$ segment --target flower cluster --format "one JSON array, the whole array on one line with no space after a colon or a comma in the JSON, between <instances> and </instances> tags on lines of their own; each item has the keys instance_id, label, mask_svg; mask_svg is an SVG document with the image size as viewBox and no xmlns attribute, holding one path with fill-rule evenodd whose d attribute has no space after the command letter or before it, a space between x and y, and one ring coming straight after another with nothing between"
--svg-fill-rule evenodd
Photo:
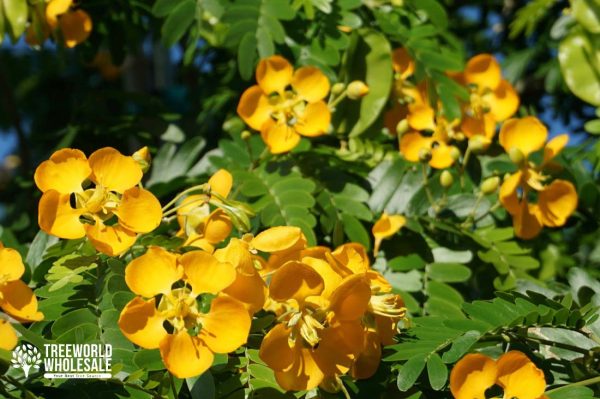
<instances>
[{"instance_id":1,"label":"flower cluster","mask_svg":"<svg viewBox=\"0 0 600 399\"><path fill-rule=\"evenodd\" d=\"M465 355L453 368L450 377L450 389L455 399L486 399L485 392L495 385L503 390L503 398L535 399L542 399L547 398L544 394L546 387L546 383L543 371L538 368L525 354L519 351L514 350L505 353L496 361L485 355L477 353Z\"/></svg>"},{"instance_id":2,"label":"flower cluster","mask_svg":"<svg viewBox=\"0 0 600 399\"><path fill-rule=\"evenodd\" d=\"M73 0L52 0L46 3L42 2L38 3L41 7L45 6L45 10L38 10L40 14L46 15L43 19L34 19L27 29L26 38L27 43L33 46L40 46L50 35L58 42L64 43L65 47L72 48L84 42L90 36L93 26L92 20L89 14L75 4Z\"/></svg>"},{"instance_id":3,"label":"flower cluster","mask_svg":"<svg viewBox=\"0 0 600 399\"><path fill-rule=\"evenodd\" d=\"M94 152L88 159L83 152L75 149L64 149L56 151L50 158L39 165L35 172L34 179L37 186L43 193L39 203L38 221L41 229L47 233L61 238L72 239L87 237L97 250L107 255L114 256L121 254L131 247L136 240L138 233L147 233L155 229L161 222L162 214L160 203L151 192L142 188L140 183L143 175L142 165L132 156L125 156L113 148L107 147Z\"/></svg>"},{"instance_id":4,"label":"flower cluster","mask_svg":"<svg viewBox=\"0 0 600 399\"><path fill-rule=\"evenodd\" d=\"M317 67L305 66L295 70L286 58L276 55L260 60L256 70L256 85L250 87L242 94L237 109L238 114L249 127L260 132L261 136L271 153L278 154L289 152L299 144L301 137L317 137L326 134L329 130L332 110L337 103L347 96L352 99L357 99L368 94L368 87L361 81L352 81L339 97L329 99L329 104L324 101L330 91L330 81Z\"/></svg>"},{"instance_id":5,"label":"flower cluster","mask_svg":"<svg viewBox=\"0 0 600 399\"><path fill-rule=\"evenodd\" d=\"M577 207L578 198L574 185L568 181L559 179L550 182L551 176L545 172L559 169L553 160L568 142L567 134L558 136L546 143L548 136L547 128L535 117L513 118L519 106L519 98L511 84L502 77L500 66L494 57L488 54L479 54L469 60L463 72L448 75L468 90L469 99L462 104L461 118L450 121L445 117L439 104L432 105L428 98L425 83L415 84L410 81L415 69L414 62L404 48L394 50L393 57L396 80L392 95L393 105L386 115L385 124L390 132L398 132L400 152L407 161L428 163L433 169L446 169L461 161L459 173L463 173L471 154L485 152L493 142L499 129L498 143L516 165L518 170L504 179L499 195L500 203L512 217L516 236L525 239L530 239L538 235L544 226L549 227L562 227ZM500 182L500 176L492 176L483 181L480 190L483 196L495 192ZM452 174L445 170L440 177L441 185L447 190L453 183ZM543 149L543 160L537 165L532 162L532 154Z\"/></svg>"},{"instance_id":6,"label":"flower cluster","mask_svg":"<svg viewBox=\"0 0 600 399\"><path fill-rule=\"evenodd\" d=\"M16 250L4 247L0 242L0 308L9 316L19 322L31 322L43 320L44 315L38 311L38 305L37 300L31 289L22 281L20 280L24 273L25 269L21 256ZM17 335L14 329L6 318L0 317L0 348L7 350L12 350L17 344Z\"/></svg>"}]
</instances>

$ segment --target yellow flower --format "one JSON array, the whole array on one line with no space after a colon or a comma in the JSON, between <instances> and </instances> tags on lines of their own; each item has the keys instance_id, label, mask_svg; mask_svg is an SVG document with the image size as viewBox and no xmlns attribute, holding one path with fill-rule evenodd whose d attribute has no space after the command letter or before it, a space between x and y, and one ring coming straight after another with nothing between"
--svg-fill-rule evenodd
<instances>
[{"instance_id":1,"label":"yellow flower","mask_svg":"<svg viewBox=\"0 0 600 399\"><path fill-rule=\"evenodd\" d=\"M145 349L159 349L164 363L168 370L180 379L200 375L211 366L215 353L228 353L237 349L246 342L251 324L251 319L243 303L221 292L234 282L236 276L235 269L231 264L219 262L215 257L203 251L192 251L180 256L170 253L160 247L150 247L147 253L129 263L125 271L125 279L128 286L137 296L127 304L121 313L118 323L123 334L134 343ZM213 296L208 312L203 312L198 302L202 294Z\"/></svg>"},{"instance_id":2,"label":"yellow flower","mask_svg":"<svg viewBox=\"0 0 600 399\"><path fill-rule=\"evenodd\" d=\"M509 351L503 355L496 361L482 354L469 354L463 357L453 368L450 375L450 389L455 399L485 399L485 391L495 385L500 386L504 392L503 399L540 399L545 398L544 394L546 385L544 374L526 355L519 351Z\"/></svg>"},{"instance_id":3,"label":"yellow flower","mask_svg":"<svg viewBox=\"0 0 600 399\"><path fill-rule=\"evenodd\" d=\"M294 250L298 246L303 244L303 234L299 228L290 226L278 226L266 230L260 233L255 237L250 234L243 235L242 239L232 238L226 247L215 251L214 256L220 261L232 264L236 271L236 277L234 282L224 290L225 293L237 299L246 305L250 313L254 313L264 307L267 295L265 283L260 273L266 266L263 258L258 255L258 251L275 254L279 254Z\"/></svg>"},{"instance_id":4,"label":"yellow flower","mask_svg":"<svg viewBox=\"0 0 600 399\"><path fill-rule=\"evenodd\" d=\"M180 230L177 235L185 238L184 246L194 246L205 250L212 253L215 245L220 243L230 236L232 229L232 223L231 219L223 209L219 208L211 211L208 201L210 200L210 195L204 194L198 195L190 195L184 199L177 209L177 219L180 226ZM231 175L228 171L221 169L214 174L208 181L211 193L215 193L224 198L228 196L231 189L233 180Z\"/></svg>"},{"instance_id":5,"label":"yellow flower","mask_svg":"<svg viewBox=\"0 0 600 399\"><path fill-rule=\"evenodd\" d=\"M375 256L378 253L382 240L390 237L397 233L406 223L406 218L401 215L388 215L385 211L372 227L372 233L375 239L374 247L373 252Z\"/></svg>"},{"instance_id":6,"label":"yellow flower","mask_svg":"<svg viewBox=\"0 0 600 399\"><path fill-rule=\"evenodd\" d=\"M20 255L16 250L9 248L5 248L0 242L0 308L9 315L19 322L29 322L42 320L44 316L38 309L37 299L30 288L23 282L20 279L24 272L25 268ZM0 318L0 348L8 350L12 350L16 346L17 338L15 331L8 321Z\"/></svg>"},{"instance_id":7,"label":"yellow flower","mask_svg":"<svg viewBox=\"0 0 600 399\"><path fill-rule=\"evenodd\" d=\"M558 227L564 225L569 217L577 208L578 198L574 185L569 181L557 179L546 185L549 176L543 174L543 170L564 147L568 141L567 134L558 136L546 143L548 133L546 128L536 117L526 117L518 119L509 119L503 125L500 132L500 143L513 159L519 163L519 170L504 181L499 192L499 200L512 217L515 234L519 237L525 239L531 239L539 234L543 226L552 227ZM544 148L543 162L537 166L528 161L528 157L532 153Z\"/></svg>"},{"instance_id":8,"label":"yellow flower","mask_svg":"<svg viewBox=\"0 0 600 399\"><path fill-rule=\"evenodd\" d=\"M292 66L287 60L280 56L272 56L259 62L256 72L257 85L250 87L242 95L237 109L238 115L252 128L259 131L270 152L276 154L288 152L298 145L301 136L310 137L321 136L327 132L331 118L331 113L327 105L323 100L329 92L330 86L328 78L317 68L310 66L302 67L294 71Z\"/></svg>"},{"instance_id":9,"label":"yellow flower","mask_svg":"<svg viewBox=\"0 0 600 399\"><path fill-rule=\"evenodd\" d=\"M41 229L49 234L68 239L75 239L87 236L97 250L111 256L119 255L131 247L137 238L137 233L146 233L155 229L160 223L162 215L160 203L151 192L139 187L143 172L139 165L132 157L123 155L113 148L107 147L96 151L87 159L83 152L75 149L63 149L55 152L48 160L41 163L35 171L34 179L37 186L43 193L39 203L38 221ZM84 183L89 180L95 184L84 189Z\"/></svg>"},{"instance_id":10,"label":"yellow flower","mask_svg":"<svg viewBox=\"0 0 600 399\"><path fill-rule=\"evenodd\" d=\"M456 129L460 121L456 120L449 122L443 116L437 115L435 110L426 103L410 107L410 112L407 117L408 124L413 130L403 134L400 140L400 151L406 160L412 162L427 161L431 167L438 169L443 169L452 165L455 161L455 154L458 150L455 146L451 145L451 140L457 140L462 138ZM431 135L421 133L425 131L432 132Z\"/></svg>"},{"instance_id":11,"label":"yellow flower","mask_svg":"<svg viewBox=\"0 0 600 399\"><path fill-rule=\"evenodd\" d=\"M278 319L282 322L277 325L265 336L260 349L260 355L267 365L274 370L276 379L281 387L286 390L302 390L313 389L323 382L325 377L345 374L350 368L358 352L362 349L363 337L360 319L368 307L370 292L368 283L364 275L353 275L343 279L334 290L328 289L329 281L312 267L299 261L288 261L273 274L269 288L270 298L283 306L285 311Z\"/></svg>"},{"instance_id":12,"label":"yellow flower","mask_svg":"<svg viewBox=\"0 0 600 399\"><path fill-rule=\"evenodd\" d=\"M73 9L73 0L51 0L46 7L46 21L51 31L60 30L64 43L67 47L71 48L85 41L91 33L93 25L89 14L83 10L79 9Z\"/></svg>"}]
</instances>

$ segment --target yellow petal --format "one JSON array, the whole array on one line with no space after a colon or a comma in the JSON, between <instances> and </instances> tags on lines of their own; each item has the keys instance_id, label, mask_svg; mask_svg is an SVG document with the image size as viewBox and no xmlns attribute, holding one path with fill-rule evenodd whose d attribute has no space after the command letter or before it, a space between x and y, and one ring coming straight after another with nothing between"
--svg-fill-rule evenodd
<instances>
[{"instance_id":1,"label":"yellow petal","mask_svg":"<svg viewBox=\"0 0 600 399\"><path fill-rule=\"evenodd\" d=\"M254 275L256 271L254 264L253 258L247 243L237 238L232 238L229 243L225 248L219 249L214 253L215 258L222 262L230 263L240 273L246 275Z\"/></svg>"},{"instance_id":2,"label":"yellow petal","mask_svg":"<svg viewBox=\"0 0 600 399\"><path fill-rule=\"evenodd\" d=\"M46 20L49 25L53 29L57 26L58 22L58 16L63 14L68 11L72 4L73 0L51 0L48 4L46 8Z\"/></svg>"},{"instance_id":3,"label":"yellow petal","mask_svg":"<svg viewBox=\"0 0 600 399\"><path fill-rule=\"evenodd\" d=\"M374 315L376 323L376 329L381 343L385 346L395 344L396 342L394 338L398 333L397 325L398 319L396 319L379 315Z\"/></svg>"},{"instance_id":4,"label":"yellow petal","mask_svg":"<svg viewBox=\"0 0 600 399\"><path fill-rule=\"evenodd\" d=\"M42 320L44 316L41 312L38 311L38 304L37 299L33 292L25 283L20 280L14 280L0 287L0 307L8 314L18 320L23 322L38 321Z\"/></svg>"},{"instance_id":5,"label":"yellow petal","mask_svg":"<svg viewBox=\"0 0 600 399\"><path fill-rule=\"evenodd\" d=\"M67 12L60 17L59 22L60 27L65 44L68 48L72 48L86 40L91 34L93 26L92 20L88 13L83 10L79 9L78 10Z\"/></svg>"},{"instance_id":6,"label":"yellow petal","mask_svg":"<svg viewBox=\"0 0 600 399\"><path fill-rule=\"evenodd\" d=\"M470 138L476 135L481 135L486 137L490 139L494 137L496 129L496 122L493 115L491 113L487 113L480 117L479 118L466 115L463 116L461 123L461 130L465 135L466 137Z\"/></svg>"},{"instance_id":7,"label":"yellow petal","mask_svg":"<svg viewBox=\"0 0 600 399\"><path fill-rule=\"evenodd\" d=\"M301 343L302 340L298 339L293 349L294 355L294 362L288 369L281 371L276 371L275 376L278 383L284 390L290 390L297 391L315 389L323 380L324 374L316 363L311 349L303 347Z\"/></svg>"},{"instance_id":8,"label":"yellow petal","mask_svg":"<svg viewBox=\"0 0 600 399\"><path fill-rule=\"evenodd\" d=\"M300 228L291 226L276 226L268 229L258 234L252 241L252 246L262 252L273 252L286 250L294 246L302 237L302 232Z\"/></svg>"},{"instance_id":9,"label":"yellow petal","mask_svg":"<svg viewBox=\"0 0 600 399\"><path fill-rule=\"evenodd\" d=\"M276 123L271 121L265 125L261 131L261 137L269 149L272 154L279 154L287 152L296 147L300 141L301 137L293 128L284 123Z\"/></svg>"},{"instance_id":10,"label":"yellow petal","mask_svg":"<svg viewBox=\"0 0 600 399\"><path fill-rule=\"evenodd\" d=\"M217 244L228 238L232 230L232 221L225 211L219 208L218 208L209 215L205 222L204 229L204 236L207 241L212 244Z\"/></svg>"},{"instance_id":11,"label":"yellow petal","mask_svg":"<svg viewBox=\"0 0 600 399\"><path fill-rule=\"evenodd\" d=\"M219 353L228 353L234 351L247 342L248 335L250 330L251 318L247 310L242 303L233 298L224 295L216 298L212 301L209 313L202 318L202 329L199 336L212 352Z\"/></svg>"},{"instance_id":12,"label":"yellow petal","mask_svg":"<svg viewBox=\"0 0 600 399\"><path fill-rule=\"evenodd\" d=\"M497 369L496 362L487 356L480 354L468 354L461 359L453 368L450 375L450 389L455 399L485 399L485 391L496 383Z\"/></svg>"},{"instance_id":13,"label":"yellow petal","mask_svg":"<svg viewBox=\"0 0 600 399\"><path fill-rule=\"evenodd\" d=\"M380 361L382 352L378 334L375 330L369 329L371 330L365 331L364 337L363 350L358 355L350 371L351 376L355 379L364 379L369 378L374 375L378 368Z\"/></svg>"},{"instance_id":14,"label":"yellow petal","mask_svg":"<svg viewBox=\"0 0 600 399\"><path fill-rule=\"evenodd\" d=\"M275 371L281 371L289 368L295 360L294 356L295 354L293 350L289 345L289 339L292 329L286 328L285 324L278 324L268 332L262 341L259 353L260 358L272 369Z\"/></svg>"},{"instance_id":15,"label":"yellow petal","mask_svg":"<svg viewBox=\"0 0 600 399\"><path fill-rule=\"evenodd\" d=\"M401 136L400 143L400 151L406 160L410 162L418 162L421 150L431 150L431 146L434 140L430 137L424 136L417 132L408 132Z\"/></svg>"},{"instance_id":16,"label":"yellow petal","mask_svg":"<svg viewBox=\"0 0 600 399\"><path fill-rule=\"evenodd\" d=\"M362 325L358 322L349 322L345 323L338 323L330 327L323 330L320 334L321 339L318 346L313 350L313 357L319 368L325 375L338 375L345 374L350 368L357 355L362 351L364 343L364 335Z\"/></svg>"},{"instance_id":17,"label":"yellow petal","mask_svg":"<svg viewBox=\"0 0 600 399\"><path fill-rule=\"evenodd\" d=\"M434 142L432 146L431 153L432 156L429 162L430 166L437 169L444 169L449 167L453 164L455 160L453 157L453 146L450 146L442 142Z\"/></svg>"},{"instance_id":18,"label":"yellow petal","mask_svg":"<svg viewBox=\"0 0 600 399\"><path fill-rule=\"evenodd\" d=\"M123 334L131 341L135 344L143 348L150 349L154 349L158 348L161 341L168 335L163 326L165 320L157 311L155 305L155 298L146 301L139 297L136 297L128 303L122 311L118 320L118 324Z\"/></svg>"},{"instance_id":19,"label":"yellow petal","mask_svg":"<svg viewBox=\"0 0 600 399\"><path fill-rule=\"evenodd\" d=\"M183 268L186 279L192 287L193 293L197 295L205 293L217 294L234 282L236 275L234 267L229 263L220 263L214 256L203 251L192 251L186 253L180 257L179 261Z\"/></svg>"},{"instance_id":20,"label":"yellow petal","mask_svg":"<svg viewBox=\"0 0 600 399\"><path fill-rule=\"evenodd\" d=\"M308 137L315 137L323 135L327 133L331 119L331 113L329 107L322 101L308 104L301 115L299 115L297 123L294 125L294 129L301 135Z\"/></svg>"},{"instance_id":21,"label":"yellow petal","mask_svg":"<svg viewBox=\"0 0 600 399\"><path fill-rule=\"evenodd\" d=\"M358 243L346 243L336 248L330 255L326 253L325 255L327 259L331 261L330 256L338 263L338 266L341 265L345 275L368 272L370 265L370 261L365 247Z\"/></svg>"},{"instance_id":22,"label":"yellow petal","mask_svg":"<svg viewBox=\"0 0 600 399\"><path fill-rule=\"evenodd\" d=\"M410 127L414 129L419 131L426 130L434 130L436 126L435 121L435 114L434 109L429 106L425 104L421 104L409 107L410 112L407 118L408 123Z\"/></svg>"},{"instance_id":23,"label":"yellow petal","mask_svg":"<svg viewBox=\"0 0 600 399\"><path fill-rule=\"evenodd\" d=\"M406 218L401 215L388 215L385 211L372 227L372 233L375 239L374 253L377 255L380 244L382 240L390 237L397 233L406 223Z\"/></svg>"},{"instance_id":24,"label":"yellow petal","mask_svg":"<svg viewBox=\"0 0 600 399\"><path fill-rule=\"evenodd\" d=\"M137 238L137 234L119 225L110 226L104 225L101 221L97 219L95 224L93 225L86 224L84 227L86 235L94 247L99 251L110 256L117 256L128 250L135 242Z\"/></svg>"},{"instance_id":25,"label":"yellow petal","mask_svg":"<svg viewBox=\"0 0 600 399\"><path fill-rule=\"evenodd\" d=\"M485 88L495 89L500 83L502 79L500 66L496 59L490 54L480 54L471 58L467 63L465 67L464 76L466 83L471 84L476 84L480 89Z\"/></svg>"},{"instance_id":26,"label":"yellow petal","mask_svg":"<svg viewBox=\"0 0 600 399\"><path fill-rule=\"evenodd\" d=\"M179 280L182 276L182 271L177 262L177 256L160 247L150 246L145 254L132 260L125 269L125 280L131 291L140 296L148 298L153 297L159 294L166 294L170 292L173 284Z\"/></svg>"},{"instance_id":27,"label":"yellow petal","mask_svg":"<svg viewBox=\"0 0 600 399\"><path fill-rule=\"evenodd\" d=\"M212 175L208 181L211 191L216 193L225 198L229 195L233 184L233 176L226 169L220 169Z\"/></svg>"},{"instance_id":28,"label":"yellow petal","mask_svg":"<svg viewBox=\"0 0 600 399\"><path fill-rule=\"evenodd\" d=\"M513 116L518 109L520 101L518 96L512 85L507 80L502 80L497 88L484 97L485 100L490 108L490 112L496 121L501 122Z\"/></svg>"},{"instance_id":29,"label":"yellow petal","mask_svg":"<svg viewBox=\"0 0 600 399\"><path fill-rule=\"evenodd\" d=\"M364 274L356 274L345 278L341 284L335 289L330 298L330 309L335 315L336 320L343 321L349 321L356 320L362 317L367 310L371 294L370 286L366 277Z\"/></svg>"},{"instance_id":30,"label":"yellow petal","mask_svg":"<svg viewBox=\"0 0 600 399\"><path fill-rule=\"evenodd\" d=\"M314 269L322 278L324 282L324 289L321 294L325 297L330 297L335 289L338 287L342 280L342 276L332 268L330 264L324 260L310 257L302 257L302 263L307 265Z\"/></svg>"},{"instance_id":31,"label":"yellow petal","mask_svg":"<svg viewBox=\"0 0 600 399\"><path fill-rule=\"evenodd\" d=\"M522 173L520 170L506 179L502 184L500 188L499 195L499 200L505 209L512 215L514 215L518 213L520 209L519 201L517 191L521 183Z\"/></svg>"},{"instance_id":32,"label":"yellow petal","mask_svg":"<svg viewBox=\"0 0 600 399\"><path fill-rule=\"evenodd\" d=\"M172 335L168 335L160 342L160 352L164 363L168 370L175 376L179 378L187 378L197 376L203 373L212 365L214 358L213 354L202 342L198 337L192 337L185 331L181 331Z\"/></svg>"},{"instance_id":33,"label":"yellow petal","mask_svg":"<svg viewBox=\"0 0 600 399\"><path fill-rule=\"evenodd\" d=\"M97 184L116 192L122 193L128 189L134 187L141 181L142 175L142 170L136 161L130 156L125 156L115 149L110 147L106 147L96 151L90 156L89 161L92 171L92 180Z\"/></svg>"},{"instance_id":34,"label":"yellow petal","mask_svg":"<svg viewBox=\"0 0 600 399\"><path fill-rule=\"evenodd\" d=\"M273 110L268 98L264 93L260 86L254 85L244 91L239 101L237 109L237 113L244 121L248 125L253 129L257 130L261 130L264 124L271 119L271 114Z\"/></svg>"},{"instance_id":35,"label":"yellow petal","mask_svg":"<svg viewBox=\"0 0 600 399\"><path fill-rule=\"evenodd\" d=\"M6 281L11 281L18 280L24 274L25 268L21 256L17 250L10 248L6 248L0 245L0 276Z\"/></svg>"},{"instance_id":36,"label":"yellow petal","mask_svg":"<svg viewBox=\"0 0 600 399\"><path fill-rule=\"evenodd\" d=\"M236 277L233 283L223 290L223 292L243 303L247 308L249 313L253 314L260 310L264 305L267 295L267 288L265 282L257 272L251 275L245 275L237 272Z\"/></svg>"},{"instance_id":37,"label":"yellow petal","mask_svg":"<svg viewBox=\"0 0 600 399\"><path fill-rule=\"evenodd\" d=\"M158 200L150 191L137 187L133 187L124 192L119 206L114 212L118 217L121 225L129 230L139 233L147 233L152 231L161 224L162 213L161 206Z\"/></svg>"},{"instance_id":38,"label":"yellow petal","mask_svg":"<svg viewBox=\"0 0 600 399\"><path fill-rule=\"evenodd\" d=\"M520 150L526 158L531 153L541 149L544 145L548 136L547 128L535 117L529 116L522 118L517 118L506 120L501 127L499 138L500 143L507 153L514 148Z\"/></svg>"},{"instance_id":39,"label":"yellow petal","mask_svg":"<svg viewBox=\"0 0 600 399\"><path fill-rule=\"evenodd\" d=\"M509 351L501 356L497 362L498 375L497 379L498 383L504 390L504 397L511 398L516 397L520 399L537 399L544 394L546 383L544 374L524 353L517 351Z\"/></svg>"},{"instance_id":40,"label":"yellow petal","mask_svg":"<svg viewBox=\"0 0 600 399\"><path fill-rule=\"evenodd\" d=\"M0 318L0 348L5 350L10 351L16 347L18 340L18 338L14 329L8 321Z\"/></svg>"},{"instance_id":41,"label":"yellow petal","mask_svg":"<svg viewBox=\"0 0 600 399\"><path fill-rule=\"evenodd\" d=\"M393 68L396 73L400 74L400 78L404 80L413 74L415 67L414 62L405 48L396 48L392 53L392 58Z\"/></svg>"},{"instance_id":42,"label":"yellow petal","mask_svg":"<svg viewBox=\"0 0 600 399\"><path fill-rule=\"evenodd\" d=\"M330 87L329 79L318 68L310 66L306 66L300 68L294 73L291 84L298 96L311 104L324 99L327 95L329 93Z\"/></svg>"},{"instance_id":43,"label":"yellow petal","mask_svg":"<svg viewBox=\"0 0 600 399\"><path fill-rule=\"evenodd\" d=\"M567 134L563 134L555 137L546 143L544 150L544 161L543 159L544 164L548 163L551 160L558 155L567 144L569 140L569 136Z\"/></svg>"},{"instance_id":44,"label":"yellow petal","mask_svg":"<svg viewBox=\"0 0 600 399\"><path fill-rule=\"evenodd\" d=\"M34 179L38 188L43 192L50 190L55 190L62 194L66 194L83 191L82 184L91 174L91 169L83 152L75 149L62 149L55 152L49 159L41 163L37 168L34 175Z\"/></svg>"},{"instance_id":45,"label":"yellow petal","mask_svg":"<svg viewBox=\"0 0 600 399\"><path fill-rule=\"evenodd\" d=\"M282 93L286 87L291 83L293 71L291 64L284 58L277 55L276 55L260 60L256 70L256 79L258 84L265 94L270 94L274 92Z\"/></svg>"},{"instance_id":46,"label":"yellow petal","mask_svg":"<svg viewBox=\"0 0 600 399\"><path fill-rule=\"evenodd\" d=\"M538 200L538 204L540 211L541 220L544 225L550 227L558 227L564 225L570 215L574 212L577 207L578 200L578 196L575 188L571 182L564 180L554 180L552 183L539 193Z\"/></svg>"},{"instance_id":47,"label":"yellow petal","mask_svg":"<svg viewBox=\"0 0 600 399\"><path fill-rule=\"evenodd\" d=\"M67 239L75 239L85 237L85 229L79 219L82 213L80 210L73 209L70 205L70 194L61 194L54 190L51 190L44 193L39 201L38 210L38 222L41 229L48 234Z\"/></svg>"},{"instance_id":48,"label":"yellow petal","mask_svg":"<svg viewBox=\"0 0 600 399\"><path fill-rule=\"evenodd\" d=\"M526 201L521 201L519 210L513 217L513 226L517 237L524 239L531 239L535 237L540 233L542 226L540 211L537 205L530 204Z\"/></svg>"},{"instance_id":49,"label":"yellow petal","mask_svg":"<svg viewBox=\"0 0 600 399\"><path fill-rule=\"evenodd\" d=\"M300 262L294 261L290 261L283 265L273 274L269 289L270 297L277 301L285 301L289 299L294 299L299 303L304 302L304 299L310 296L320 295L324 288L324 282L321 276L311 267Z\"/></svg>"}]
</instances>

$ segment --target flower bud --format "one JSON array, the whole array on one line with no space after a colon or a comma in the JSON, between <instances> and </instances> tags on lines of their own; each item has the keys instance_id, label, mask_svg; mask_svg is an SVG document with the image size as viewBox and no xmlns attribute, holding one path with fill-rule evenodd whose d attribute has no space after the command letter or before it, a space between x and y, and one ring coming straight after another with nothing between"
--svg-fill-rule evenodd
<instances>
[{"instance_id":1,"label":"flower bud","mask_svg":"<svg viewBox=\"0 0 600 399\"><path fill-rule=\"evenodd\" d=\"M144 145L144 147L140 149L132 154L132 158L136 161L142 170L144 174L150 167L151 162L151 158L148 147Z\"/></svg>"},{"instance_id":2,"label":"flower bud","mask_svg":"<svg viewBox=\"0 0 600 399\"><path fill-rule=\"evenodd\" d=\"M410 127L408 123L407 119L401 119L396 126L396 132L399 137L408 131Z\"/></svg>"},{"instance_id":3,"label":"flower bud","mask_svg":"<svg viewBox=\"0 0 600 399\"><path fill-rule=\"evenodd\" d=\"M443 187L447 189L447 188L451 187L454 181L452 174L447 170L443 170L440 176L440 183Z\"/></svg>"},{"instance_id":4,"label":"flower bud","mask_svg":"<svg viewBox=\"0 0 600 399\"><path fill-rule=\"evenodd\" d=\"M518 165L522 165L525 160L525 157L523 153L518 148L514 147L509 150L508 154L512 162Z\"/></svg>"},{"instance_id":5,"label":"flower bud","mask_svg":"<svg viewBox=\"0 0 600 399\"><path fill-rule=\"evenodd\" d=\"M420 149L418 154L420 162L428 162L431 160L432 156L431 150L429 149L423 148L421 149Z\"/></svg>"},{"instance_id":6,"label":"flower bud","mask_svg":"<svg viewBox=\"0 0 600 399\"><path fill-rule=\"evenodd\" d=\"M488 195L494 193L498 188L500 182L500 178L497 176L492 177L488 178L481 183L480 189L483 194Z\"/></svg>"},{"instance_id":7,"label":"flower bud","mask_svg":"<svg viewBox=\"0 0 600 399\"><path fill-rule=\"evenodd\" d=\"M250 131L246 130L244 130L243 132L242 130L241 136L242 140L244 140L245 141L250 139L251 135L252 135Z\"/></svg>"},{"instance_id":8,"label":"flower bud","mask_svg":"<svg viewBox=\"0 0 600 399\"><path fill-rule=\"evenodd\" d=\"M468 147L471 151L475 153L479 153L487 150L489 147L491 143L490 139L482 135L475 135L469 139L468 146Z\"/></svg>"},{"instance_id":9,"label":"flower bud","mask_svg":"<svg viewBox=\"0 0 600 399\"><path fill-rule=\"evenodd\" d=\"M362 81L357 80L350 82L347 88L347 93L349 98L353 100L359 99L365 96L369 93L369 87Z\"/></svg>"},{"instance_id":10,"label":"flower bud","mask_svg":"<svg viewBox=\"0 0 600 399\"><path fill-rule=\"evenodd\" d=\"M331 88L331 94L334 95L338 95L342 93L345 89L346 87L344 83L341 83L340 82L333 84L333 86Z\"/></svg>"},{"instance_id":11,"label":"flower bud","mask_svg":"<svg viewBox=\"0 0 600 399\"><path fill-rule=\"evenodd\" d=\"M452 146L450 150L450 155L454 161L456 161L460 158L461 154L460 150L457 147L453 146Z\"/></svg>"},{"instance_id":12,"label":"flower bud","mask_svg":"<svg viewBox=\"0 0 600 399\"><path fill-rule=\"evenodd\" d=\"M399 7L403 7L404 5L404 0L391 0L391 2L392 6Z\"/></svg>"}]
</instances>

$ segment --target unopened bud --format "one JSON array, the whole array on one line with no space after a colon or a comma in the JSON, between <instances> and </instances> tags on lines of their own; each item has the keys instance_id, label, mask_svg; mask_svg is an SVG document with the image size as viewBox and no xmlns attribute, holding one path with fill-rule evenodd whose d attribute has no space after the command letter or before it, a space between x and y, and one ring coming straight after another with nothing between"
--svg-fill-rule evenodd
<instances>
[{"instance_id":1,"label":"unopened bud","mask_svg":"<svg viewBox=\"0 0 600 399\"><path fill-rule=\"evenodd\" d=\"M404 5L404 0L391 0L391 2L392 6L399 7L403 7Z\"/></svg>"},{"instance_id":2,"label":"unopened bud","mask_svg":"<svg viewBox=\"0 0 600 399\"><path fill-rule=\"evenodd\" d=\"M246 130L244 130L243 132L242 130L241 136L242 140L249 140L251 136L252 135L250 131Z\"/></svg>"},{"instance_id":3,"label":"unopened bud","mask_svg":"<svg viewBox=\"0 0 600 399\"><path fill-rule=\"evenodd\" d=\"M362 81L357 80L350 82L347 88L347 93L349 98L353 100L359 99L365 96L369 93L369 87Z\"/></svg>"},{"instance_id":4,"label":"unopened bud","mask_svg":"<svg viewBox=\"0 0 600 399\"><path fill-rule=\"evenodd\" d=\"M423 148L421 149L420 149L418 154L420 162L428 162L431 160L432 156L431 150L429 149Z\"/></svg>"},{"instance_id":5,"label":"unopened bud","mask_svg":"<svg viewBox=\"0 0 600 399\"><path fill-rule=\"evenodd\" d=\"M454 136L453 138L457 141L462 141L466 138L465 137L464 133L460 132L456 132L455 134L454 132Z\"/></svg>"},{"instance_id":6,"label":"unopened bud","mask_svg":"<svg viewBox=\"0 0 600 399\"><path fill-rule=\"evenodd\" d=\"M477 153L483 152L487 150L489 147L491 143L490 139L482 135L475 135L469 139L468 146L468 147L472 152Z\"/></svg>"},{"instance_id":7,"label":"unopened bud","mask_svg":"<svg viewBox=\"0 0 600 399\"><path fill-rule=\"evenodd\" d=\"M483 181L480 187L481 192L486 195L488 195L494 193L498 188L500 182L500 178L498 176L494 176L494 177L487 178L487 179Z\"/></svg>"},{"instance_id":8,"label":"unopened bud","mask_svg":"<svg viewBox=\"0 0 600 399\"><path fill-rule=\"evenodd\" d=\"M446 189L452 186L454 179L452 175L448 170L443 170L440 176L440 184Z\"/></svg>"},{"instance_id":9,"label":"unopened bud","mask_svg":"<svg viewBox=\"0 0 600 399\"><path fill-rule=\"evenodd\" d=\"M340 82L333 84L333 86L331 88L331 94L335 95L339 95L340 94L344 91L346 87L344 83L341 83Z\"/></svg>"},{"instance_id":10,"label":"unopened bud","mask_svg":"<svg viewBox=\"0 0 600 399\"><path fill-rule=\"evenodd\" d=\"M143 174L144 173L150 168L151 160L151 156L149 152L148 146L144 146L144 147L140 149L132 154L132 158L136 161L142 170Z\"/></svg>"},{"instance_id":11,"label":"unopened bud","mask_svg":"<svg viewBox=\"0 0 600 399\"><path fill-rule=\"evenodd\" d=\"M518 165L520 165L525 161L525 157L522 151L515 147L514 147L509 150L508 154L512 162Z\"/></svg>"},{"instance_id":12,"label":"unopened bud","mask_svg":"<svg viewBox=\"0 0 600 399\"><path fill-rule=\"evenodd\" d=\"M407 119L401 119L396 126L396 132L399 137L401 136L405 133L410 129Z\"/></svg>"},{"instance_id":13,"label":"unopened bud","mask_svg":"<svg viewBox=\"0 0 600 399\"><path fill-rule=\"evenodd\" d=\"M450 150L450 155L454 161L458 161L456 160L460 159L461 153L459 149L457 147L453 146L452 146Z\"/></svg>"}]
</instances>

